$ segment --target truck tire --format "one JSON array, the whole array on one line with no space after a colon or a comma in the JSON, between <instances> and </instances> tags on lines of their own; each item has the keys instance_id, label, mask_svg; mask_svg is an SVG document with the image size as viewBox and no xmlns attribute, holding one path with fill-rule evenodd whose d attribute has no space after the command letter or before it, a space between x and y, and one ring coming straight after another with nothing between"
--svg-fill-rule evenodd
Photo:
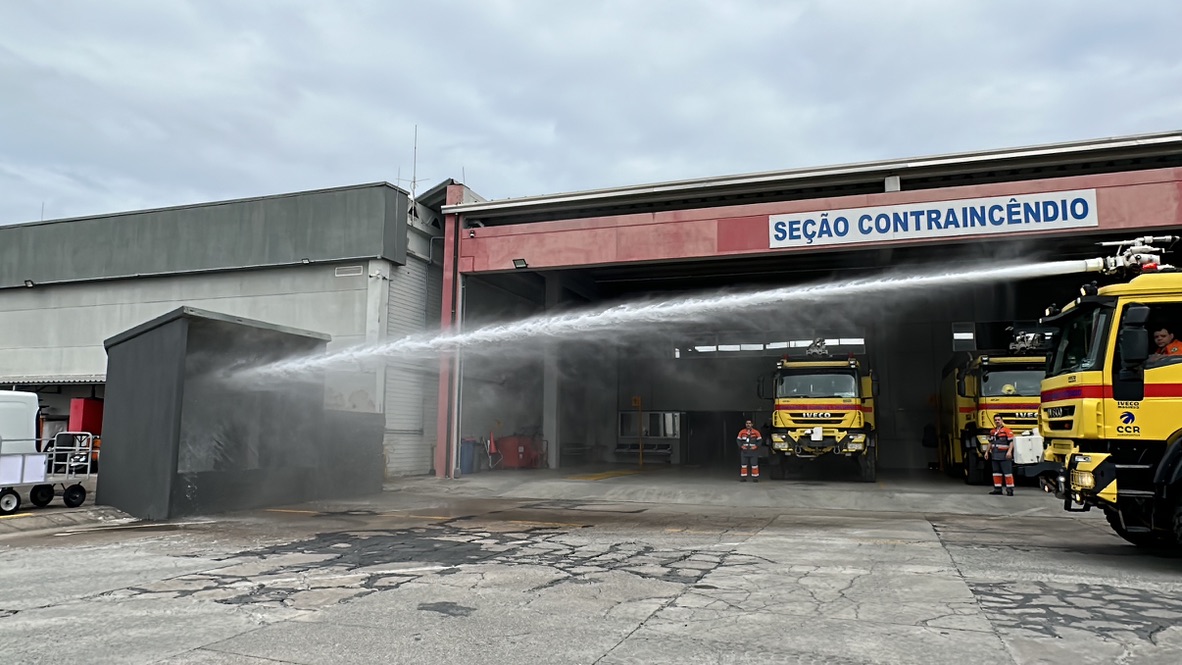
<instances>
[{"instance_id":1,"label":"truck tire","mask_svg":"<svg viewBox=\"0 0 1182 665\"><path fill-rule=\"evenodd\" d=\"M953 446L956 443L949 437L944 437L943 442L941 460L943 466L943 470L946 475L950 477L956 477L960 472L960 465L956 464L953 452Z\"/></svg>"},{"instance_id":2,"label":"truck tire","mask_svg":"<svg viewBox=\"0 0 1182 665\"><path fill-rule=\"evenodd\" d=\"M1105 516L1109 525L1118 536L1137 547L1150 548L1157 548L1165 544L1164 540L1159 534L1152 532L1130 532L1125 529L1119 514L1115 509L1105 508ZM1175 527L1177 528L1178 514L1175 514Z\"/></svg>"},{"instance_id":3,"label":"truck tire","mask_svg":"<svg viewBox=\"0 0 1182 665\"><path fill-rule=\"evenodd\" d=\"M877 476L877 464L876 455L871 451L866 454L859 457L858 460L861 480L864 482L876 482Z\"/></svg>"},{"instance_id":4,"label":"truck tire","mask_svg":"<svg viewBox=\"0 0 1182 665\"><path fill-rule=\"evenodd\" d=\"M984 467L984 463L981 459L979 451L975 445L970 447L966 444L964 459L964 481L970 485L980 485L985 483L986 475L986 471Z\"/></svg>"},{"instance_id":5,"label":"truck tire","mask_svg":"<svg viewBox=\"0 0 1182 665\"><path fill-rule=\"evenodd\" d=\"M1182 549L1182 501L1179 501L1175 508L1174 514L1173 525L1174 546L1177 548Z\"/></svg>"}]
</instances>

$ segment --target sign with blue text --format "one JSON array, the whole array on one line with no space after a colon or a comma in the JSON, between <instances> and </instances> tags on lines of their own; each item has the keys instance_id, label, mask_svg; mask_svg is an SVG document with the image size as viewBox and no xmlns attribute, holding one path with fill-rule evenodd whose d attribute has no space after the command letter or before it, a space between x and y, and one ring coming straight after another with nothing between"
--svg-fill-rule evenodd
<instances>
[{"instance_id":1,"label":"sign with blue text","mask_svg":"<svg viewBox=\"0 0 1182 665\"><path fill-rule=\"evenodd\" d=\"M1095 189L1089 189L1008 196L980 198L769 215L770 248L800 247L918 239L954 239L978 236L997 236L1036 231L1061 230L1099 226Z\"/></svg>"}]
</instances>

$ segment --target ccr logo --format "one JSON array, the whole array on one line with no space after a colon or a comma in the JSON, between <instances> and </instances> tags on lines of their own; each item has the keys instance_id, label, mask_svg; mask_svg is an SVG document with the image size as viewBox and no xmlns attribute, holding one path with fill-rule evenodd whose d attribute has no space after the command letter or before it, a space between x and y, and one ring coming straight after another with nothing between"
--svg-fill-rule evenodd
<instances>
[{"instance_id":1,"label":"ccr logo","mask_svg":"<svg viewBox=\"0 0 1182 665\"><path fill-rule=\"evenodd\" d=\"M1138 436L1140 435L1140 427L1131 424L1135 422L1135 416L1132 412L1126 411L1120 414L1119 418L1123 425L1118 425L1116 428L1117 433L1120 434Z\"/></svg>"}]
</instances>

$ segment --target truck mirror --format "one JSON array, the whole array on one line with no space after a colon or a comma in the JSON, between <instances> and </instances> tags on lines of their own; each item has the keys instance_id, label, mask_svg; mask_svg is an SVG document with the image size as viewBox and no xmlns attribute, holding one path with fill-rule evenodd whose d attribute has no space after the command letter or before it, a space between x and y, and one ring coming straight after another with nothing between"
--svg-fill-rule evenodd
<instances>
[{"instance_id":1,"label":"truck mirror","mask_svg":"<svg viewBox=\"0 0 1182 665\"><path fill-rule=\"evenodd\" d=\"M760 399L769 399L766 382L768 377L764 376L760 376L756 381L756 387L757 397Z\"/></svg>"},{"instance_id":2,"label":"truck mirror","mask_svg":"<svg viewBox=\"0 0 1182 665\"><path fill-rule=\"evenodd\" d=\"M964 397L967 393L966 379L964 374L959 374L957 381L957 389L958 395Z\"/></svg>"},{"instance_id":3,"label":"truck mirror","mask_svg":"<svg viewBox=\"0 0 1182 665\"><path fill-rule=\"evenodd\" d=\"M1149 318L1150 312L1150 308L1144 305L1134 304L1128 306L1125 310L1122 327L1135 328L1144 327Z\"/></svg>"},{"instance_id":4,"label":"truck mirror","mask_svg":"<svg viewBox=\"0 0 1182 665\"><path fill-rule=\"evenodd\" d=\"M871 389L872 397L877 397L879 394L880 384L878 375L874 373L871 373Z\"/></svg>"},{"instance_id":5,"label":"truck mirror","mask_svg":"<svg viewBox=\"0 0 1182 665\"><path fill-rule=\"evenodd\" d=\"M1121 329L1119 335L1119 348L1122 366L1127 369L1135 368L1145 362L1149 355L1149 338L1148 331L1143 328L1126 328Z\"/></svg>"}]
</instances>

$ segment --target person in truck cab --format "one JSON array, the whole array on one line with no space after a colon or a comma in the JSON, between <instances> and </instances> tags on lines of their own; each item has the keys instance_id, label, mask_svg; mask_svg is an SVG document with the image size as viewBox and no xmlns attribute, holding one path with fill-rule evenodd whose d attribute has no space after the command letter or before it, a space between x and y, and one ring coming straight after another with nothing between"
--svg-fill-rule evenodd
<instances>
[{"instance_id":1,"label":"person in truck cab","mask_svg":"<svg viewBox=\"0 0 1182 665\"><path fill-rule=\"evenodd\" d=\"M1171 330L1164 326L1160 326L1153 333L1155 343L1157 344L1157 349L1153 354L1149 356L1148 360L1160 360L1167 357L1175 357L1182 356L1182 342L1179 342Z\"/></svg>"},{"instance_id":2,"label":"person in truck cab","mask_svg":"<svg viewBox=\"0 0 1182 665\"><path fill-rule=\"evenodd\" d=\"M760 448L762 444L762 436L758 429L754 429L752 420L748 419L743 429L739 432L737 440L740 450L741 474L741 482L746 482L748 475L748 467L750 467L750 472L753 482L759 482L759 468L758 464Z\"/></svg>"},{"instance_id":3,"label":"person in truck cab","mask_svg":"<svg viewBox=\"0 0 1182 665\"><path fill-rule=\"evenodd\" d=\"M1013 460L1014 438L1012 431L1006 427L1001 415L994 415L995 428L989 434L989 453L992 464L994 489L989 494L998 495L1002 493L1004 479L1006 495L1013 496L1014 492Z\"/></svg>"}]
</instances>

